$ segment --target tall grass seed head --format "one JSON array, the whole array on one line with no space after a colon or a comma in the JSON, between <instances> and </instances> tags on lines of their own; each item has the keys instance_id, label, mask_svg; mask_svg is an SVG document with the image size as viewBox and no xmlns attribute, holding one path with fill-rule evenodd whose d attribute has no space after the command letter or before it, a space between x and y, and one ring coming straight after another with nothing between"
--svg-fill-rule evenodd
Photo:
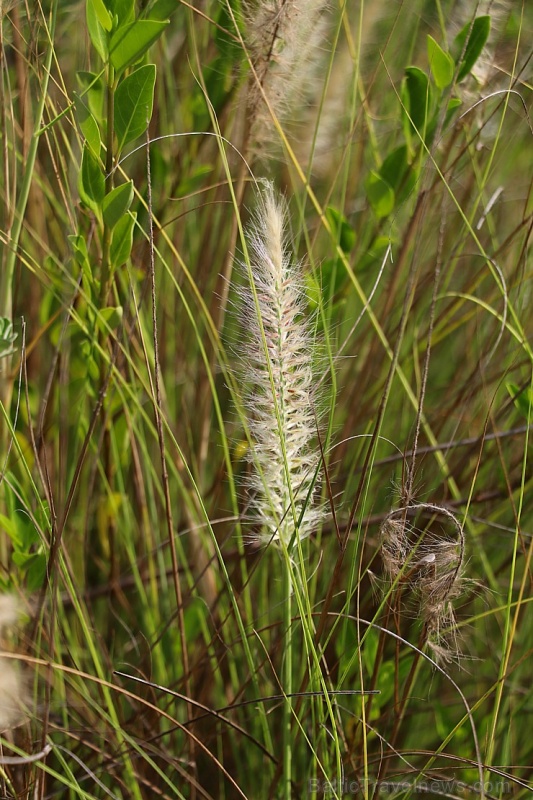
<instances>
[{"instance_id":1,"label":"tall grass seed head","mask_svg":"<svg viewBox=\"0 0 533 800\"><path fill-rule=\"evenodd\" d=\"M248 114L252 132L252 139L257 153L261 155L277 138L270 108L281 123L287 121L289 115L294 116L294 110L304 105L304 99L319 85L317 66L321 59L326 28L324 15L326 0L262 0L261 2L249 3L246 8L246 41L253 70L248 87Z\"/></svg>"},{"instance_id":2,"label":"tall grass seed head","mask_svg":"<svg viewBox=\"0 0 533 800\"><path fill-rule=\"evenodd\" d=\"M317 426L313 353L314 343L305 314L305 299L300 265L294 263L288 246L286 230L287 211L285 202L276 195L271 185L266 183L253 224L248 228L247 239L250 260L245 287L240 290L242 323L247 333L247 341L241 363L244 378L249 387L244 400L251 440L249 456L252 466L249 487L253 496L252 507L263 532L256 538L263 543L283 541L286 547L294 545L296 538L308 536L319 524L323 512L314 502L318 481L320 455L316 446Z\"/></svg>"}]
</instances>

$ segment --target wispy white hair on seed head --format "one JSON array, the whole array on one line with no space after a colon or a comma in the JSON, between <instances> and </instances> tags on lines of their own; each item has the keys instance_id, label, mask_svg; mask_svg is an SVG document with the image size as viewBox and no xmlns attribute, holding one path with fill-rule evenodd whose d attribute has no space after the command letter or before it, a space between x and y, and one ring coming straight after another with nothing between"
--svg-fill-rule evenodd
<instances>
[{"instance_id":1,"label":"wispy white hair on seed head","mask_svg":"<svg viewBox=\"0 0 533 800\"><path fill-rule=\"evenodd\" d=\"M317 83L317 65L323 52L325 33L324 12L327 6L326 0L252 0L246 4L246 39L253 71L250 79L248 104L254 145L260 155L277 139L273 115L281 122L285 121L295 105L303 107L305 96L310 93L310 88Z\"/></svg>"},{"instance_id":2,"label":"wispy white hair on seed head","mask_svg":"<svg viewBox=\"0 0 533 800\"><path fill-rule=\"evenodd\" d=\"M247 243L249 254L248 284L241 290L243 321L248 337L243 363L250 388L245 398L251 436L250 460L253 466L250 487L254 496L253 506L262 531L259 537L263 543L283 541L286 547L315 530L321 518L321 512L314 502L321 455L315 446L316 434L312 339L306 319L301 268L294 262L288 246L286 229L287 217L286 203L274 190L271 184L265 184L254 221L248 230Z\"/></svg>"}]
</instances>

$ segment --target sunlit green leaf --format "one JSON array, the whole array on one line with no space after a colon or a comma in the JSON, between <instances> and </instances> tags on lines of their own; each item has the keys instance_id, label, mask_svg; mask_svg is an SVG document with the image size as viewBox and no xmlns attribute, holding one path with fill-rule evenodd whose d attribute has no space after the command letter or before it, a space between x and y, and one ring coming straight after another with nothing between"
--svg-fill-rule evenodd
<instances>
[{"instance_id":1,"label":"sunlit green leaf","mask_svg":"<svg viewBox=\"0 0 533 800\"><path fill-rule=\"evenodd\" d=\"M137 62L154 42L161 36L168 24L168 21L138 19L132 23L122 26L112 35L109 47L111 62L118 73Z\"/></svg>"},{"instance_id":2,"label":"sunlit green leaf","mask_svg":"<svg viewBox=\"0 0 533 800\"><path fill-rule=\"evenodd\" d=\"M108 39L106 31L99 19L96 7L95 0L87 0L86 7L86 18L90 39L95 49L103 61L107 61L108 55ZM109 17L109 30L111 30L111 20ZM101 0L99 5L102 5Z\"/></svg>"},{"instance_id":3,"label":"sunlit green leaf","mask_svg":"<svg viewBox=\"0 0 533 800\"><path fill-rule=\"evenodd\" d=\"M87 0L88 4L92 5L93 9L98 21L105 31L110 31L112 27L112 17L104 4L103 0Z\"/></svg>"},{"instance_id":4,"label":"sunlit green leaf","mask_svg":"<svg viewBox=\"0 0 533 800\"><path fill-rule=\"evenodd\" d=\"M450 85L453 79L455 67L454 61L448 53L444 51L432 36L428 35L427 40L428 60L434 79L436 85L439 89L443 89Z\"/></svg>"}]
</instances>

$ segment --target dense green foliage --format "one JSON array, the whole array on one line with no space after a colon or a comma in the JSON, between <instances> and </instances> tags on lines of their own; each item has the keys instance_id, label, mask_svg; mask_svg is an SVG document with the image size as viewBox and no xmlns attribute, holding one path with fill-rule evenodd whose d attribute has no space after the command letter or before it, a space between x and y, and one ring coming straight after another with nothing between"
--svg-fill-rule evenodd
<instances>
[{"instance_id":1,"label":"dense green foliage","mask_svg":"<svg viewBox=\"0 0 533 800\"><path fill-rule=\"evenodd\" d=\"M44 4L0 3L0 589L31 603L24 625L0 649L18 653L28 687L25 722L1 735L0 796L8 798L233 798L378 796L529 797L533 788L531 718L533 487L530 440L533 411L532 290L532 7L529 3L385 2L333 4L220 1L48 0ZM302 269L301 306L311 332L307 355L316 382L315 437L321 473L301 482L318 488L319 526L294 543L269 542L254 512L254 460L253 386L244 346L251 322L238 311L250 286L249 224L266 179L286 197L291 225L290 248ZM1 759L37 753L49 745L43 758L20 766ZM310 516L293 506L293 533Z\"/></svg>"}]
</instances>

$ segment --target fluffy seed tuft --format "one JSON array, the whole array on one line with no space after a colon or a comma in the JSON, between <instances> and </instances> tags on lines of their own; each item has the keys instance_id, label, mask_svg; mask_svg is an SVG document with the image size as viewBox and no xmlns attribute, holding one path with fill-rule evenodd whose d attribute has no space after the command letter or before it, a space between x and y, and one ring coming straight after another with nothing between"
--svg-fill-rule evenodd
<instances>
[{"instance_id":1,"label":"fluffy seed tuft","mask_svg":"<svg viewBox=\"0 0 533 800\"><path fill-rule=\"evenodd\" d=\"M247 6L247 42L254 71L249 84L249 114L252 125L252 138L257 152L260 153L277 138L271 112L282 122L295 104L299 105L311 86L317 82L316 67L325 31L324 16L325 0L261 0Z\"/></svg>"},{"instance_id":2,"label":"fluffy seed tuft","mask_svg":"<svg viewBox=\"0 0 533 800\"><path fill-rule=\"evenodd\" d=\"M460 656L457 639L457 628L453 603L463 592L464 538L463 529L456 517L447 508L429 503L420 503L408 507L392 510L380 528L381 554L385 573L389 582L408 588L417 595L426 643L438 661L452 661ZM421 533L407 523L407 517L422 512L429 512L433 515L443 517L454 528L454 539L429 531Z\"/></svg>"},{"instance_id":3,"label":"fluffy seed tuft","mask_svg":"<svg viewBox=\"0 0 533 800\"><path fill-rule=\"evenodd\" d=\"M314 444L316 437L316 424L311 335L304 316L304 299L300 267L292 262L286 239L286 205L275 193L268 183L262 194L260 208L248 233L250 268L248 272L248 287L241 291L243 327L249 332L243 366L250 389L245 399L252 442L250 457L253 467L250 481L254 510L262 528L259 540L264 543L282 541L286 547L315 530L321 518L321 510L313 503L320 457Z\"/></svg>"}]
</instances>

